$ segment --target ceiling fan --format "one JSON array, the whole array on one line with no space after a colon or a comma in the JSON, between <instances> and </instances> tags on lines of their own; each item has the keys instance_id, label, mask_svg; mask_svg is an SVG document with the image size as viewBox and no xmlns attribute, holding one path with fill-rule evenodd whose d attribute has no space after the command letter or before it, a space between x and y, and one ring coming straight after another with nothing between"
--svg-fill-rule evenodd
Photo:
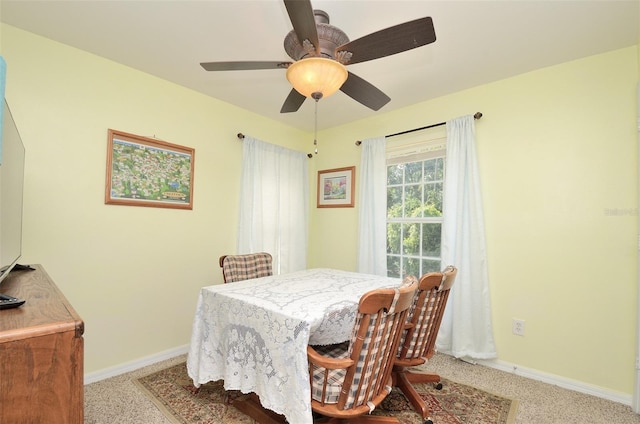
<instances>
[{"instance_id":1,"label":"ceiling fan","mask_svg":"<svg viewBox=\"0 0 640 424\"><path fill-rule=\"evenodd\" d=\"M334 87L360 103L376 111L389 102L390 98L378 88L344 68L345 65L359 63L392 55L432 43L436 40L432 19L427 17L407 22L381 30L351 41L342 30L329 24L329 16L325 11L313 10L310 0L283 0L293 28L284 39L284 49L294 62L272 61L241 61L200 63L206 71L260 70L265 69L287 69L287 79L291 68L307 59L316 58L330 59L332 67L342 68L344 82ZM293 88L286 99L281 109L281 113L295 112L300 108L307 96L302 94ZM308 95L318 101L324 94L320 92L315 92Z\"/></svg>"}]
</instances>

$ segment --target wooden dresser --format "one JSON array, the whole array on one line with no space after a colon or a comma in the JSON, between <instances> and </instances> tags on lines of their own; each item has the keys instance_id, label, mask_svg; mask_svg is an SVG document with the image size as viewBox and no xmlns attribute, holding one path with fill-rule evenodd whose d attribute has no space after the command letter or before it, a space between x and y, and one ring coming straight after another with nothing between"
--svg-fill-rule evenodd
<instances>
[{"instance_id":1,"label":"wooden dresser","mask_svg":"<svg viewBox=\"0 0 640 424\"><path fill-rule=\"evenodd\" d=\"M34 265L35 271L13 271L0 285L0 293L27 300L20 308L0 310L0 424L56 424L60 423L82 424L84 419L83 390L83 374L84 356L83 341L84 323L64 296L40 265Z\"/></svg>"}]
</instances>

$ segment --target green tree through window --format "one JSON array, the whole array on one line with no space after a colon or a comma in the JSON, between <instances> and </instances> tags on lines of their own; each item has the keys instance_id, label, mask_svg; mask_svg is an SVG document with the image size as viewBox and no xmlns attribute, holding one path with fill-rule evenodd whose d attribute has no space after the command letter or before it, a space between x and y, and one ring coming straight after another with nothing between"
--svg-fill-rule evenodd
<instances>
[{"instance_id":1,"label":"green tree through window","mask_svg":"<svg viewBox=\"0 0 640 424\"><path fill-rule=\"evenodd\" d=\"M425 160L389 165L387 169L387 261L388 277L403 277L407 275L419 276L428 272L441 270L441 249L442 201L444 173L444 157L438 157Z\"/></svg>"}]
</instances>

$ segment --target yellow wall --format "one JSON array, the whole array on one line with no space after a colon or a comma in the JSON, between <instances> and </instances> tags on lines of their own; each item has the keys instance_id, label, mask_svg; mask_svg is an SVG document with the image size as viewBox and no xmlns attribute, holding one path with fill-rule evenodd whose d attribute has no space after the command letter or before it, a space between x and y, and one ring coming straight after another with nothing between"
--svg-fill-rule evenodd
<instances>
[{"instance_id":1,"label":"yellow wall","mask_svg":"<svg viewBox=\"0 0 640 424\"><path fill-rule=\"evenodd\" d=\"M414 128L481 111L485 115L476 125L484 204L494 328L499 359L506 362L625 393L632 393L636 333L637 155L635 123L637 68L637 49L632 47L535 71L330 130L318 134L322 151L315 162L319 169L338 166L359 165L359 148L353 144L357 140ZM338 266L356 270L357 210L314 210L311 237L311 266ZM511 319L525 319L526 337L511 335Z\"/></svg>"},{"instance_id":2,"label":"yellow wall","mask_svg":"<svg viewBox=\"0 0 640 424\"><path fill-rule=\"evenodd\" d=\"M188 344L195 305L200 286L223 282L217 260L220 255L235 251L238 195L242 146L235 134L242 132L264 140L301 148L298 138L305 140L304 150L308 150L310 142L298 131L195 92L104 59L3 24L1 53L8 63L6 96L26 148L26 170L24 216L23 263L42 263L85 321L86 373L92 372ZM158 138L177 144L195 148L194 207L192 211L110 205L104 205L107 128Z\"/></svg>"},{"instance_id":3,"label":"yellow wall","mask_svg":"<svg viewBox=\"0 0 640 424\"><path fill-rule=\"evenodd\" d=\"M310 152L309 135L143 73L2 24L0 53L8 60L7 97L27 149L23 263L42 263L86 321L86 372L98 371L188 343L197 292L202 285L222 282L216 257L235 249L241 146L234 135L240 131L261 139ZM309 265L356 269L357 208L315 209L315 171L359 164L357 140L412 128L479 111L485 115L477 124L495 333L500 360L628 394L632 392L636 310L637 158L635 124L635 88L638 77L637 49L633 47L536 71L388 113L379 112L372 118L319 133L321 153L310 162L313 176ZM103 205L107 127L158 138L196 148L194 211ZM526 337L511 336L510 327L513 316L526 320Z\"/></svg>"}]
</instances>

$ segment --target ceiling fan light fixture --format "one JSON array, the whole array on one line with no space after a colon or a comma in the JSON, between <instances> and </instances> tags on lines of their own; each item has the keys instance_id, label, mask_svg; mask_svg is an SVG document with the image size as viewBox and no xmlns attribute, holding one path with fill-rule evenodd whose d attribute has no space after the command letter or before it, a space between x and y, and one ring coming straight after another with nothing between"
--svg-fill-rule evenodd
<instances>
[{"instance_id":1,"label":"ceiling fan light fixture","mask_svg":"<svg viewBox=\"0 0 640 424\"><path fill-rule=\"evenodd\" d=\"M348 71L344 65L332 59L317 57L311 57L299 60L290 65L287 70L286 77L293 87L301 94L306 97L314 98L318 97L317 93L320 93L322 98L328 97L340 89L348 77Z\"/></svg>"}]
</instances>

